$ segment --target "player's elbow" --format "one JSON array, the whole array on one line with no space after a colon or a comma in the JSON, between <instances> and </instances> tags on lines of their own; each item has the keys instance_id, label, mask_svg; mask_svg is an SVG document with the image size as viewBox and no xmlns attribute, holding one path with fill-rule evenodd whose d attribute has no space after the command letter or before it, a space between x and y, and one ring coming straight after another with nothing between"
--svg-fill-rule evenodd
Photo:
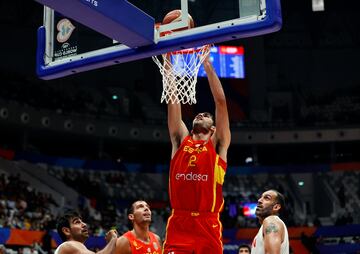
<instances>
[{"instance_id":1,"label":"player's elbow","mask_svg":"<svg viewBox=\"0 0 360 254\"><path fill-rule=\"evenodd\" d=\"M216 96L214 100L217 107L226 107L227 105L227 104L226 100L225 95L219 95L221 96Z\"/></svg>"}]
</instances>

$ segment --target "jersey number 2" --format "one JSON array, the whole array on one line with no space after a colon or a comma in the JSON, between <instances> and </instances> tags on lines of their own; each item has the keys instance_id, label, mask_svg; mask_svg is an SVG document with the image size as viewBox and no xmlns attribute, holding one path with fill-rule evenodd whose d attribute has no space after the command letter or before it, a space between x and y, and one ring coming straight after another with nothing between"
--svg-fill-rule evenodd
<instances>
[{"instance_id":1,"label":"jersey number 2","mask_svg":"<svg viewBox=\"0 0 360 254\"><path fill-rule=\"evenodd\" d=\"M188 167L192 167L196 166L195 161L196 163L197 157L195 155L191 155L189 159L188 166Z\"/></svg>"}]
</instances>

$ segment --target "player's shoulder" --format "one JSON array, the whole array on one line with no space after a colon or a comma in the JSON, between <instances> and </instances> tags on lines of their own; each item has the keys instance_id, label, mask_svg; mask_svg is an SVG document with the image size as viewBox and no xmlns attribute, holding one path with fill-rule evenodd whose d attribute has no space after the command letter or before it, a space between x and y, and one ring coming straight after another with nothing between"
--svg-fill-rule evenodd
<instances>
[{"instance_id":1,"label":"player's shoulder","mask_svg":"<svg viewBox=\"0 0 360 254\"><path fill-rule=\"evenodd\" d=\"M84 253L84 250L88 250L87 249L83 243L76 241L67 241L58 246L56 254L67 254L71 253L72 254L80 253Z\"/></svg>"},{"instance_id":2,"label":"player's shoulder","mask_svg":"<svg viewBox=\"0 0 360 254\"><path fill-rule=\"evenodd\" d=\"M158 241L161 242L161 239L159 235L155 233L151 232Z\"/></svg>"},{"instance_id":3,"label":"player's shoulder","mask_svg":"<svg viewBox=\"0 0 360 254\"><path fill-rule=\"evenodd\" d=\"M131 254L131 250L130 241L125 235L124 233L123 235L118 238L116 244L116 249L115 253L118 253Z\"/></svg>"},{"instance_id":4,"label":"player's shoulder","mask_svg":"<svg viewBox=\"0 0 360 254\"><path fill-rule=\"evenodd\" d=\"M116 244L118 246L128 246L130 245L130 241L128 237L127 238L127 234L124 234L118 238Z\"/></svg>"},{"instance_id":5,"label":"player's shoulder","mask_svg":"<svg viewBox=\"0 0 360 254\"><path fill-rule=\"evenodd\" d=\"M279 228L281 230L283 230L284 226L284 224L280 218L278 216L274 215L271 215L267 217L263 220L263 224L264 228L265 228L269 226L275 226Z\"/></svg>"},{"instance_id":6,"label":"player's shoulder","mask_svg":"<svg viewBox=\"0 0 360 254\"><path fill-rule=\"evenodd\" d=\"M153 232L151 232L149 233L153 235L153 236L157 241L158 248L160 248L161 250L162 246L161 248L162 244L162 241L160 237L160 236ZM156 242L152 243L155 244L155 243Z\"/></svg>"},{"instance_id":7,"label":"player's shoulder","mask_svg":"<svg viewBox=\"0 0 360 254\"><path fill-rule=\"evenodd\" d=\"M117 238L117 242L129 241L129 235L126 233Z\"/></svg>"},{"instance_id":8,"label":"player's shoulder","mask_svg":"<svg viewBox=\"0 0 360 254\"><path fill-rule=\"evenodd\" d=\"M279 216L275 215L269 215L271 216L267 216L263 221L264 222L280 222L281 220Z\"/></svg>"}]
</instances>

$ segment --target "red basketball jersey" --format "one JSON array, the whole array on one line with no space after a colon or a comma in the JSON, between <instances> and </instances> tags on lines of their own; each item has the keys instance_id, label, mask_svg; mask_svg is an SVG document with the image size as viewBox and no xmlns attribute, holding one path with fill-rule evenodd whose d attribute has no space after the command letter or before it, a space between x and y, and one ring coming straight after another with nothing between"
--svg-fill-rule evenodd
<instances>
[{"instance_id":1,"label":"red basketball jersey","mask_svg":"<svg viewBox=\"0 0 360 254\"><path fill-rule=\"evenodd\" d=\"M184 140L171 161L170 165L169 192L171 205L173 209L203 212L221 212L224 202L222 192L222 187L226 171L227 163L219 157L215 150L214 146L211 140L203 141L196 141L192 140L191 136L187 136Z\"/></svg>"},{"instance_id":2,"label":"red basketball jersey","mask_svg":"<svg viewBox=\"0 0 360 254\"><path fill-rule=\"evenodd\" d=\"M161 248L160 244L155 235L151 232L149 232L150 242L146 243L136 238L134 234L130 231L129 231L122 235L125 237L129 240L131 248L131 253L134 254L160 254L161 252Z\"/></svg>"}]
</instances>

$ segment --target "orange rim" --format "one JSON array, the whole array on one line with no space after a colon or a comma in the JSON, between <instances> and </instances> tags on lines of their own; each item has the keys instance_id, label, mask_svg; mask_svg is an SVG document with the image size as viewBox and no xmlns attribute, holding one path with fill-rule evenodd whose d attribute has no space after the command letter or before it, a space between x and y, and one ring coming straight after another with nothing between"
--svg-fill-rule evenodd
<instances>
[{"instance_id":1,"label":"orange rim","mask_svg":"<svg viewBox=\"0 0 360 254\"><path fill-rule=\"evenodd\" d=\"M167 55L171 55L186 54L191 54L198 53L204 50L205 46L206 48L210 48L209 45L205 45L197 48L191 48L179 50L171 52L166 53Z\"/></svg>"}]
</instances>

